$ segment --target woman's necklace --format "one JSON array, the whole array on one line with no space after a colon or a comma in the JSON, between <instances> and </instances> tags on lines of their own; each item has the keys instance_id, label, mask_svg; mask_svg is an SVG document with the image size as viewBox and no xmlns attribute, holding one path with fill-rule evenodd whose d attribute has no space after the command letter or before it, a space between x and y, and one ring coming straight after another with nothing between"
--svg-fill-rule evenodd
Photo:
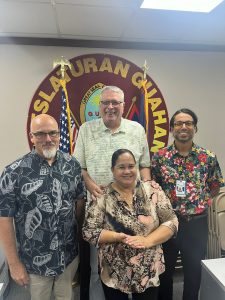
<instances>
[{"instance_id":1,"label":"woman's necklace","mask_svg":"<svg viewBox=\"0 0 225 300\"><path fill-rule=\"evenodd\" d=\"M120 197L121 200L125 201L128 205L128 206L132 208L133 206L133 189L122 190L122 189L118 187L115 183L112 183L113 188L119 193Z\"/></svg>"}]
</instances>

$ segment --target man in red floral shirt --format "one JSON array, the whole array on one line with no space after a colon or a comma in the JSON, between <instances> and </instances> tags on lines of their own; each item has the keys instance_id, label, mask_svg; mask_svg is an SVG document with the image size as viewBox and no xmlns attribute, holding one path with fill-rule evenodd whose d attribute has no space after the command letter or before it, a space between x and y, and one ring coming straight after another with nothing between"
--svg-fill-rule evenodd
<instances>
[{"instance_id":1,"label":"man in red floral shirt","mask_svg":"<svg viewBox=\"0 0 225 300\"><path fill-rule=\"evenodd\" d=\"M197 125L198 119L195 113L189 109L183 108L174 113L170 121L170 129L174 138L174 143L155 154L152 159L152 174L154 179L160 184L167 195L170 199L179 221L179 228L177 237L163 244L166 270L161 276L159 294L158 300L173 300L173 275L176 263L178 253L180 250L184 273L184 281L183 300L198 300L198 295L201 278L201 260L205 258L208 234L207 211L212 202L212 197L216 195L219 191L220 187L224 186L224 182L217 158L214 153L193 143L194 136L197 131Z\"/></svg>"}]
</instances>

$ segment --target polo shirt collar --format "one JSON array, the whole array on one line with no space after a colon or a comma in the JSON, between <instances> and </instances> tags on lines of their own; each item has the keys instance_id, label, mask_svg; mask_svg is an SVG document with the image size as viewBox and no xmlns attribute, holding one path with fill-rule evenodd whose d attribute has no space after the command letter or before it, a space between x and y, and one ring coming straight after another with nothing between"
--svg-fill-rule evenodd
<instances>
[{"instance_id":1,"label":"polo shirt collar","mask_svg":"<svg viewBox=\"0 0 225 300\"><path fill-rule=\"evenodd\" d=\"M192 143L192 147L191 150L190 150L188 155L196 155L198 154L198 150L200 148L194 143ZM175 155L180 155L178 151L175 146L175 143L174 143L170 146L171 148L172 154Z\"/></svg>"},{"instance_id":2,"label":"polo shirt collar","mask_svg":"<svg viewBox=\"0 0 225 300\"><path fill-rule=\"evenodd\" d=\"M125 122L124 118L121 118L121 122L119 128L114 132L125 132ZM100 130L103 131L109 131L111 130L107 127L106 126L104 123L102 117L100 120Z\"/></svg>"}]
</instances>

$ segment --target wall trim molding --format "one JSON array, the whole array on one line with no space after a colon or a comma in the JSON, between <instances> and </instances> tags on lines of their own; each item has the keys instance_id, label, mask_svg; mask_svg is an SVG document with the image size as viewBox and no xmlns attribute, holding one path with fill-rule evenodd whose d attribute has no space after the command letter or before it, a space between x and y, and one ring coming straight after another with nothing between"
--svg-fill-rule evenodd
<instances>
[{"instance_id":1,"label":"wall trim molding","mask_svg":"<svg viewBox=\"0 0 225 300\"><path fill-rule=\"evenodd\" d=\"M225 52L225 45L194 44L180 43L166 43L144 42L118 41L93 40L73 39L46 38L27 37L0 37L0 44L30 45L45 46L75 47L90 48L98 48L121 49L151 50L174 51L190 51L213 52Z\"/></svg>"}]
</instances>

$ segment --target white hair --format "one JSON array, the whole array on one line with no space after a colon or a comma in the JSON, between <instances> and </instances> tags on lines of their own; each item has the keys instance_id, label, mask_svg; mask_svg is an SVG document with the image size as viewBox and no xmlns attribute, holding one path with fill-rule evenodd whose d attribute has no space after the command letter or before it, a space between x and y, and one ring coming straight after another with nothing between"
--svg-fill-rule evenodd
<instances>
[{"instance_id":1,"label":"white hair","mask_svg":"<svg viewBox=\"0 0 225 300\"><path fill-rule=\"evenodd\" d=\"M120 100L124 102L124 94L123 89L122 91L119 87L115 86L106 86L102 88L100 95L100 99L101 101L103 97L102 96L105 91L112 91L119 94L120 96Z\"/></svg>"}]
</instances>

